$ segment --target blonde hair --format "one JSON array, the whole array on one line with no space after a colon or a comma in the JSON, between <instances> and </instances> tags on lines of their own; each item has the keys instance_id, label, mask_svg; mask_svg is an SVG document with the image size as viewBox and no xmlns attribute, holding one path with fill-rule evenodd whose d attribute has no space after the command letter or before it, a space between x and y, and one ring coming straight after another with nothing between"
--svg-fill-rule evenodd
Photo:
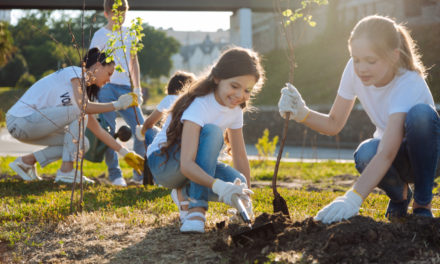
<instances>
[{"instance_id":1,"label":"blonde hair","mask_svg":"<svg viewBox=\"0 0 440 264\"><path fill-rule=\"evenodd\" d=\"M360 20L353 29L349 38L348 42L350 50L353 39L365 37L370 41L373 51L390 62L392 61L391 56L393 50L398 49L400 54L398 62L394 64L394 72L397 73L399 68L403 68L411 71L415 71L424 78L426 77L426 69L421 60L421 56L418 50L416 43L410 35L409 31L403 24L398 24L393 20L387 17L376 15L368 16Z\"/></svg>"},{"instance_id":2,"label":"blonde hair","mask_svg":"<svg viewBox=\"0 0 440 264\"><path fill-rule=\"evenodd\" d=\"M103 3L104 10L105 12L110 14L111 13L113 9L113 5L115 1L116 0L104 0L104 5ZM127 11L129 8L128 1L126 0L121 0L122 4L122 5L118 7L118 10L122 12Z\"/></svg>"}]
</instances>

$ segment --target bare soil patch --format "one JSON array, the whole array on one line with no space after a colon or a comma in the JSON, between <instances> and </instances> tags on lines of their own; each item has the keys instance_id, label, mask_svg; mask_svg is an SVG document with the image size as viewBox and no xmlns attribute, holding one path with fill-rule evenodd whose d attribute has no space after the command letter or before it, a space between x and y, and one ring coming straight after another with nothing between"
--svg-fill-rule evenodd
<instances>
[{"instance_id":1,"label":"bare soil patch","mask_svg":"<svg viewBox=\"0 0 440 264\"><path fill-rule=\"evenodd\" d=\"M215 229L215 223L208 221L206 234L194 234L184 235L179 232L180 225L177 213L166 216L157 216L149 214L139 213L132 217L132 221L138 221L138 223L131 223L126 219L120 219L116 216L112 216L96 213L85 213L70 217L64 221L55 225L49 225L34 234L29 243L18 243L14 251L19 257L18 263L115 263L119 264L125 263L220 263L223 259L222 253L210 249L218 237L218 233Z\"/></svg>"},{"instance_id":2,"label":"bare soil patch","mask_svg":"<svg viewBox=\"0 0 440 264\"><path fill-rule=\"evenodd\" d=\"M412 216L395 223L377 222L370 218L359 216L354 217L349 220L329 225L325 225L310 218L300 222L294 222L281 215L262 214L256 220L254 226L258 226L264 223L273 222L275 234L269 236L257 237L252 237L246 245L236 245L230 241L218 240L213 249L228 255L231 263L255 262L262 263L276 261L310 263L314 262L323 263L440 263L440 219L432 219ZM231 235L244 230L244 227L231 226L224 230ZM271 252L275 253L272 260L266 256Z\"/></svg>"}]
</instances>

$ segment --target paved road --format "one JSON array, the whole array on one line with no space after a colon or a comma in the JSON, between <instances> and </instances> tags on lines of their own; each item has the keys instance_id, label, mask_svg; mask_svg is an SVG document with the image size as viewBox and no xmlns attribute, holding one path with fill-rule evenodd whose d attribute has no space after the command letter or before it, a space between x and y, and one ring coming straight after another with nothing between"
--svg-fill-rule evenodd
<instances>
[{"instance_id":1,"label":"paved road","mask_svg":"<svg viewBox=\"0 0 440 264\"><path fill-rule=\"evenodd\" d=\"M293 161L300 160L307 162L314 162L331 159L332 160L336 160L342 162L352 161L354 149L343 149L319 148L305 148L290 146L285 146L283 153L283 160L289 160ZM8 155L13 156L20 156L37 150L43 148L40 146L25 144L11 137L5 128L0 129L0 130L0 156L4 156ZM245 145L250 159L257 159L258 152L254 145ZM131 149L132 145L132 139L127 142L123 143L127 148ZM117 118L117 127L123 124L122 119ZM271 159L275 159L275 157L271 157ZM278 148L275 152L278 153Z\"/></svg>"}]
</instances>

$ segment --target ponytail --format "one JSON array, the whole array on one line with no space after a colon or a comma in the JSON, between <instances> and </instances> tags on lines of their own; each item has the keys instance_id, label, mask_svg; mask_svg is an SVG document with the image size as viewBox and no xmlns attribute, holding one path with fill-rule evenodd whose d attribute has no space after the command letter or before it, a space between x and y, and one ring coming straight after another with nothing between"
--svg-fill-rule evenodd
<instances>
[{"instance_id":1,"label":"ponytail","mask_svg":"<svg viewBox=\"0 0 440 264\"><path fill-rule=\"evenodd\" d=\"M421 56L419 52L416 44L412 37L410 36L409 32L405 26L401 25L396 25L400 36L400 67L402 67L412 71L416 71L418 74L424 78L426 78L426 69L421 60Z\"/></svg>"},{"instance_id":2,"label":"ponytail","mask_svg":"<svg viewBox=\"0 0 440 264\"><path fill-rule=\"evenodd\" d=\"M115 63L113 61L109 62L106 62L107 57L105 53L106 52L101 52L97 47L90 49L84 57L81 66L86 68L86 72L91 67L98 62L102 65L104 66ZM91 84L86 87L86 92L88 97L90 101L94 101L97 97L100 88L96 85L95 84Z\"/></svg>"}]
</instances>

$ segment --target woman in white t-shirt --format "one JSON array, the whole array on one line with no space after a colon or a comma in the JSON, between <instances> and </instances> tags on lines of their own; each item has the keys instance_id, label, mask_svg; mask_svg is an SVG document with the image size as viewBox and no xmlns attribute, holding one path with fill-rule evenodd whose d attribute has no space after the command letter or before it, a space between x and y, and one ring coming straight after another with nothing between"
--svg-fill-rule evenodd
<instances>
[{"instance_id":1,"label":"woman in white t-shirt","mask_svg":"<svg viewBox=\"0 0 440 264\"><path fill-rule=\"evenodd\" d=\"M432 191L438 157L439 119L431 93L425 81L425 69L416 50L415 44L405 27L388 18L380 16L368 16L359 21L351 33L349 40L350 59L343 73L337 96L329 114L318 113L308 108L297 89L290 84L281 90L282 95L279 104L279 112L284 118L286 113L290 113L290 118L324 134L335 135L341 131L347 120L357 97L376 128L373 138L362 142L355 152L354 157L357 170L362 174L351 189L321 210L314 219L329 223L349 218L357 214L363 201L376 186L383 189L390 199L386 212L388 218L405 217L413 193L408 184L414 183L414 192L413 215L432 217L431 209Z\"/></svg>"},{"instance_id":2,"label":"woman in white t-shirt","mask_svg":"<svg viewBox=\"0 0 440 264\"><path fill-rule=\"evenodd\" d=\"M173 106L163 128L154 139L147 151L148 163L156 183L169 188L177 189L180 197L178 203L189 201L188 212L182 223L181 232L204 232L205 211L208 207L208 201L220 201L235 207L235 197L244 202L250 211L250 191L247 186L250 182L250 169L245 148L242 130L243 122L243 111L247 109L250 97L259 91L264 78L264 72L261 66L258 54L250 50L241 48L233 48L224 52L208 75L200 78L185 89ZM234 168L218 161L218 157L222 148L225 131L228 146L231 151ZM179 211L186 210L179 205Z\"/></svg>"},{"instance_id":3,"label":"woman in white t-shirt","mask_svg":"<svg viewBox=\"0 0 440 264\"><path fill-rule=\"evenodd\" d=\"M56 175L55 181L72 183L74 179L73 163L77 156L77 143L82 150L83 142L78 141L79 129L79 119L82 112L80 108L84 106L85 114L94 114L128 108L137 104L137 96L133 93L123 95L116 101L109 103L98 103L92 102L96 97L101 86L108 82L114 70L114 62L107 63L105 53L101 53L97 47L89 50L84 59L85 68L84 77L86 86L86 96L82 93L81 85L82 71L80 67L73 66L64 68L41 79L29 88L25 93L9 110L6 115L6 122L9 133L15 138L26 143L47 146L43 149L16 159L8 165L24 180L39 180L34 163L39 162L42 167L61 158L63 162ZM118 151L130 165L141 171L143 166L143 158L128 150L117 143L112 136L102 129L93 115L83 121L96 136L113 149ZM84 143L85 149L81 152L86 152L88 148L88 141L86 137ZM93 183L93 181L83 176L84 182ZM81 179L77 177L77 183Z\"/></svg>"}]
</instances>

